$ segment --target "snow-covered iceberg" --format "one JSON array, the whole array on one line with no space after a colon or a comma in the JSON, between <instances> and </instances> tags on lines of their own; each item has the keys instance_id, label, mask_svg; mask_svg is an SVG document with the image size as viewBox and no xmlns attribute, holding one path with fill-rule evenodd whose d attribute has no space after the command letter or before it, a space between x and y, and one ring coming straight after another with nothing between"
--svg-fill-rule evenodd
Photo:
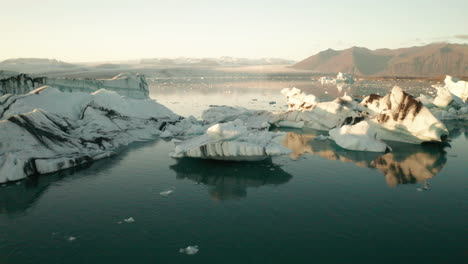
<instances>
[{"instance_id":1,"label":"snow-covered iceberg","mask_svg":"<svg viewBox=\"0 0 468 264\"><path fill-rule=\"evenodd\" d=\"M288 154L290 150L282 146L280 143L285 133L279 133L263 131L249 130L242 120L238 119L230 122L211 125L205 134L182 141L174 139L175 149L170 155L175 158L189 157L209 159L246 161L253 160L261 160L274 155Z\"/></svg>"},{"instance_id":2,"label":"snow-covered iceberg","mask_svg":"<svg viewBox=\"0 0 468 264\"><path fill-rule=\"evenodd\" d=\"M384 96L373 94L366 97L362 100L361 105L367 108L369 115L368 119L371 126L376 132L377 139L380 139L410 143L419 143L427 141L443 141L448 135L448 131L444 124L432 114L430 110L412 96L406 93L399 87L395 86L390 93Z\"/></svg>"},{"instance_id":3,"label":"snow-covered iceberg","mask_svg":"<svg viewBox=\"0 0 468 264\"><path fill-rule=\"evenodd\" d=\"M146 140L153 138L158 135L169 125L177 122L182 118L165 107L152 100L138 100L122 97L113 91L99 90L92 94L76 92L71 96L56 89L45 86L23 95L14 95L8 94L0 97L0 183L24 178L30 175L48 173L75 166L94 160L109 156L117 148L135 141Z\"/></svg>"},{"instance_id":4,"label":"snow-covered iceberg","mask_svg":"<svg viewBox=\"0 0 468 264\"><path fill-rule=\"evenodd\" d=\"M327 130L347 124L353 124L362 120L361 114L356 110L357 104L348 95L328 102L319 102L314 95L307 95L297 88L285 88L280 92L287 97L288 111L278 115L278 120L281 121L295 122L301 124L302 122L304 127L320 130ZM292 126L289 122L287 126Z\"/></svg>"}]
</instances>

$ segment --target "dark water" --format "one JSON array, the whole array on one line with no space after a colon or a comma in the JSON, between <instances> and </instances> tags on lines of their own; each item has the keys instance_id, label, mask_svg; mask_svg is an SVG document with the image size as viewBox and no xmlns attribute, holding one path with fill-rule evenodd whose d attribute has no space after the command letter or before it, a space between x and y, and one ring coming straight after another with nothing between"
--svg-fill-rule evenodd
<instances>
[{"instance_id":1,"label":"dark water","mask_svg":"<svg viewBox=\"0 0 468 264\"><path fill-rule=\"evenodd\" d=\"M324 132L289 130L284 144L293 150L293 154L260 162L244 163L184 159L178 160L168 157L173 143L162 140L134 144L116 156L95 162L89 166L29 179L0 187L0 263L462 263L468 261L468 157L468 127L466 123L450 123L452 146L392 144L398 151L382 154L348 151L341 149L332 142L314 138ZM226 89L220 88L206 94L207 101L190 103L193 98L200 95L199 90L177 94L155 90L156 97L176 110L197 112L213 101L238 101L254 108L267 107L270 96L276 88L260 89L253 91L231 89L230 99L224 98ZM179 254L179 249L198 244L200 251L194 255ZM172 189L171 195L163 196L159 193ZM134 223L121 222L132 216ZM169 101L176 99L180 101L170 106ZM279 97L277 108L283 107Z\"/></svg>"}]
</instances>

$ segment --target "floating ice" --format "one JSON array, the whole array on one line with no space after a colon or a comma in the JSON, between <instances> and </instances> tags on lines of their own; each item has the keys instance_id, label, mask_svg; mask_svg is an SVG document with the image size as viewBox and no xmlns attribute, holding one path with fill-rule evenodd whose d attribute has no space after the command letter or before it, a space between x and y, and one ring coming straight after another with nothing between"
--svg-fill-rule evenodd
<instances>
[{"instance_id":1,"label":"floating ice","mask_svg":"<svg viewBox=\"0 0 468 264\"><path fill-rule=\"evenodd\" d=\"M0 97L0 183L8 181L18 180L34 174L44 174L75 166L111 155L116 148L137 141L146 140L156 137L166 126L179 122L180 117L165 107L152 100L138 100L122 97L114 92L104 90L100 90L92 94L76 92L71 95L49 87L42 87L24 95L5 95Z\"/></svg>"},{"instance_id":2,"label":"floating ice","mask_svg":"<svg viewBox=\"0 0 468 264\"><path fill-rule=\"evenodd\" d=\"M350 74L339 72L336 78L336 82L338 83L340 82L348 84L353 84L354 82L354 80Z\"/></svg>"},{"instance_id":3,"label":"floating ice","mask_svg":"<svg viewBox=\"0 0 468 264\"><path fill-rule=\"evenodd\" d=\"M468 106L467 102L468 96L468 82L463 81L459 81L459 80L448 75L445 79L445 86L437 85L432 86L437 89L437 95L434 99L429 96L422 95L418 98L425 106L429 107L430 111L440 120L468 120Z\"/></svg>"},{"instance_id":4,"label":"floating ice","mask_svg":"<svg viewBox=\"0 0 468 264\"><path fill-rule=\"evenodd\" d=\"M303 122L303 127L311 128L321 130L328 130L346 124L352 124L358 121L362 120L361 114L354 109L357 105L348 95L329 102L318 102L314 95L307 95L297 88L286 88L281 91L286 97L289 108L289 111L277 115L277 119L281 120L277 123L281 126L282 122L288 126L293 122ZM284 123L284 121L288 121L290 123Z\"/></svg>"},{"instance_id":5,"label":"floating ice","mask_svg":"<svg viewBox=\"0 0 468 264\"><path fill-rule=\"evenodd\" d=\"M131 223L135 222L135 219L133 217L129 217L129 218L122 220L126 223Z\"/></svg>"},{"instance_id":6,"label":"floating ice","mask_svg":"<svg viewBox=\"0 0 468 264\"><path fill-rule=\"evenodd\" d=\"M175 191L171 189L169 190L168 190L160 192L160 195L163 196L168 196L174 192Z\"/></svg>"},{"instance_id":7,"label":"floating ice","mask_svg":"<svg viewBox=\"0 0 468 264\"><path fill-rule=\"evenodd\" d=\"M189 255L193 255L198 253L199 250L198 245L193 245L195 246L187 246L189 247L179 249L179 252L182 253Z\"/></svg>"},{"instance_id":8,"label":"floating ice","mask_svg":"<svg viewBox=\"0 0 468 264\"><path fill-rule=\"evenodd\" d=\"M367 108L370 115L369 120L369 124L375 129L377 138L380 139L405 142L410 143L420 143L426 141L441 141L448 136L448 131L444 124L437 119L422 103L403 91L400 87L395 86L390 93L383 97L375 94L370 95L363 99L361 105Z\"/></svg>"},{"instance_id":9,"label":"floating ice","mask_svg":"<svg viewBox=\"0 0 468 264\"><path fill-rule=\"evenodd\" d=\"M351 150L363 151L380 152L385 152L388 147L385 143L375 138L376 132L371 129L367 121L362 121L354 125L345 125L339 128L336 128L329 131L330 139L334 140L340 147Z\"/></svg>"},{"instance_id":10,"label":"floating ice","mask_svg":"<svg viewBox=\"0 0 468 264\"><path fill-rule=\"evenodd\" d=\"M66 239L70 242L71 242L77 239L75 238L77 237L71 236Z\"/></svg>"},{"instance_id":11,"label":"floating ice","mask_svg":"<svg viewBox=\"0 0 468 264\"><path fill-rule=\"evenodd\" d=\"M213 125L208 129L206 134L183 141L174 140L175 150L170 155L175 158L188 157L225 160L258 160L266 158L267 156L287 154L290 151L279 144L285 133L278 133L262 131L248 130L243 121L238 119L231 122Z\"/></svg>"}]
</instances>

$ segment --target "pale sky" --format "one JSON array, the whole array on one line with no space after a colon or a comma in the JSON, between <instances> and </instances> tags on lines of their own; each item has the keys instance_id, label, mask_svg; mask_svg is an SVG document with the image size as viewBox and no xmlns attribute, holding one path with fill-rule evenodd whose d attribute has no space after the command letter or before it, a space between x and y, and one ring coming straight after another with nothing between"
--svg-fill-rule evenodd
<instances>
[{"instance_id":1,"label":"pale sky","mask_svg":"<svg viewBox=\"0 0 468 264\"><path fill-rule=\"evenodd\" d=\"M353 46L361 46L371 48L394 48L446 41L456 43L468 43L468 0L440 0L347 1L255 0L194 0L190 1L176 0L21 0L0 0L0 60L22 57L53 58L70 62L121 60L160 57L209 57L228 56L254 58L267 57L276 57L300 60L326 48L343 49Z\"/></svg>"}]
</instances>

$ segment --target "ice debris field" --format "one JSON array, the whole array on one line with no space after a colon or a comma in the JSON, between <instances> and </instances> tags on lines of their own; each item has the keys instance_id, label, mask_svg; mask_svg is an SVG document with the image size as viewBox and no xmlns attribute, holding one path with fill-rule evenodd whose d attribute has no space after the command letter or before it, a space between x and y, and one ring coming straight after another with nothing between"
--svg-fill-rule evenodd
<instances>
[{"instance_id":1,"label":"ice debris field","mask_svg":"<svg viewBox=\"0 0 468 264\"><path fill-rule=\"evenodd\" d=\"M285 132L272 132L271 128L280 127L307 128L328 131L329 137L320 140L332 140L341 148L357 151L386 152L392 151L385 141L398 141L410 144L420 144L424 142L442 142L447 140L448 132L443 120L468 120L468 83L449 76L445 80L445 85L436 86L437 95L433 97L422 95L416 98L396 86L386 95L371 94L361 99L346 95L331 101L320 102L313 94L307 94L296 88L286 88L281 91L289 108L282 111L251 110L246 108L226 106L212 106L204 111L201 118L179 116L163 105L149 98L149 90L144 76L139 74L121 74L111 79L101 80L32 78L23 74L0 80L0 183L22 179L29 176L54 172L110 156L121 148L133 142L148 140L158 137L172 140L175 147L169 156L176 158L188 157L221 160L250 161L260 160L270 156L289 154L291 150L284 146ZM353 81L351 76L340 73L334 81L349 83ZM168 195L173 191L161 192L162 197Z\"/></svg>"}]
</instances>

